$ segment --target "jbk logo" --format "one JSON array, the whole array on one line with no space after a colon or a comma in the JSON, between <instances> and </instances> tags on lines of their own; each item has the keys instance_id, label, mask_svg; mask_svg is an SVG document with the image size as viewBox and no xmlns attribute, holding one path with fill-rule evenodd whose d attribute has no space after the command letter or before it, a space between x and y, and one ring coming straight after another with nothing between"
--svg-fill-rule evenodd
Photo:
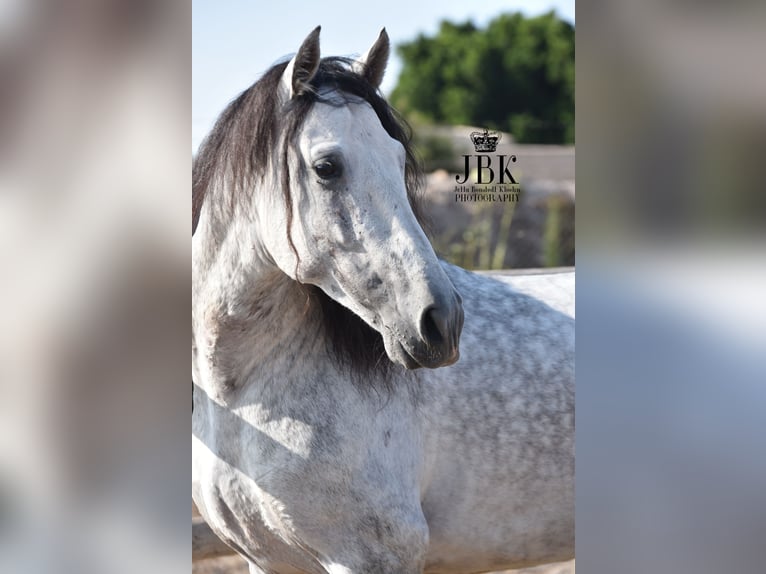
<instances>
[{"instance_id":1,"label":"jbk logo","mask_svg":"<svg viewBox=\"0 0 766 574\"><path fill-rule=\"evenodd\" d=\"M455 202L505 202L514 203L519 201L520 187L512 174L509 166L516 161L516 156L497 154L492 156L483 154L494 154L502 134L484 129L483 132L474 132L469 134L477 155L464 155L464 166L463 173L456 175ZM467 184L471 174L477 180Z\"/></svg>"},{"instance_id":2,"label":"jbk logo","mask_svg":"<svg viewBox=\"0 0 766 574\"><path fill-rule=\"evenodd\" d=\"M494 183L496 174L499 174L499 179L497 183L502 184L506 183L511 184L517 184L509 168L510 163L516 162L516 155L496 155L497 163L493 164L493 160L491 156L483 155L464 155L464 171L462 175L458 174L455 178L458 184L462 185L466 183L472 171L471 164L474 157L476 161L476 168L477 178L475 183L480 184L489 184Z\"/></svg>"}]
</instances>

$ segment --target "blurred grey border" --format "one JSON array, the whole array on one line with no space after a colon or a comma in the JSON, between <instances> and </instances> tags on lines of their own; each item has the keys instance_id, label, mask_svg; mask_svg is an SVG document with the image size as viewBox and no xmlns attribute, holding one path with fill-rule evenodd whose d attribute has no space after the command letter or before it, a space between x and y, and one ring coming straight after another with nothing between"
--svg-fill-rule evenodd
<instances>
[{"instance_id":1,"label":"blurred grey border","mask_svg":"<svg viewBox=\"0 0 766 574\"><path fill-rule=\"evenodd\" d=\"M188 489L191 458L188 430L191 401L188 373L189 305L190 120L191 4L183 0L13 0L0 4L0 382L0 573L90 573L187 572L191 564Z\"/></svg>"},{"instance_id":2,"label":"blurred grey border","mask_svg":"<svg viewBox=\"0 0 766 574\"><path fill-rule=\"evenodd\" d=\"M191 562L188 505L188 378L190 58L191 6L184 1L19 0L3 3L0 15L0 368L0 572L186 572ZM765 22L764 3L618 2L579 2L577 42L578 252L578 568L590 574L758 572L766 565L766 458L765 279L763 159L766 155Z\"/></svg>"},{"instance_id":3,"label":"blurred grey border","mask_svg":"<svg viewBox=\"0 0 766 574\"><path fill-rule=\"evenodd\" d=\"M766 33L766 4L759 2L578 2L576 103L578 160L577 405L577 567L588 574L763 572L766 567L766 367L766 188L763 177L766 154Z\"/></svg>"}]
</instances>

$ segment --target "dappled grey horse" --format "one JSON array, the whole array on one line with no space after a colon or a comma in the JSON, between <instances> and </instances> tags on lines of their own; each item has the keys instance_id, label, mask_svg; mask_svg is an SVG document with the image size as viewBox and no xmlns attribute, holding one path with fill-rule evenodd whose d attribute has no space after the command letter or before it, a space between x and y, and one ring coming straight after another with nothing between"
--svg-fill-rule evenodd
<instances>
[{"instance_id":1,"label":"dappled grey horse","mask_svg":"<svg viewBox=\"0 0 766 574\"><path fill-rule=\"evenodd\" d=\"M573 557L574 391L574 279L571 273L492 279L438 261L418 221L415 194L420 177L403 123L378 93L390 48L385 30L362 59L319 58L319 27L308 36L292 60L273 66L260 80L229 105L202 146L193 169L193 499L214 531L248 560L252 573L395 574L478 572L563 560Z\"/></svg>"}]
</instances>

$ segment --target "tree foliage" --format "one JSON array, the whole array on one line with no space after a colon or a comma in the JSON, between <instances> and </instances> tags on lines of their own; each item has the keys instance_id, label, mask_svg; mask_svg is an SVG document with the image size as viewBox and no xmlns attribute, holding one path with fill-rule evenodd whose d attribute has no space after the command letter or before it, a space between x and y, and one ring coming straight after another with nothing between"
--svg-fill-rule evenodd
<instances>
[{"instance_id":1,"label":"tree foliage","mask_svg":"<svg viewBox=\"0 0 766 574\"><path fill-rule=\"evenodd\" d=\"M518 13L500 15L481 30L469 21L460 25L443 21L436 36L428 37L421 34L414 41L400 45L397 49L403 61L403 67L396 87L391 96L392 103L410 118L440 123L472 125L511 132L517 141L532 143L574 143L574 26L558 18L554 11L529 19Z\"/></svg>"}]
</instances>

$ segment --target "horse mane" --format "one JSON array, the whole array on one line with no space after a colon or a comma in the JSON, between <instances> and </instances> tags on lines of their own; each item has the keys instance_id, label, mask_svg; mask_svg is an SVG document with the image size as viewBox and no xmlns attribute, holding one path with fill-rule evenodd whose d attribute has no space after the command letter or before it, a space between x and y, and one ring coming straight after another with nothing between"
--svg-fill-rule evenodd
<instances>
[{"instance_id":1,"label":"horse mane","mask_svg":"<svg viewBox=\"0 0 766 574\"><path fill-rule=\"evenodd\" d=\"M202 143L193 164L192 181L192 230L194 234L205 198L217 182L226 178L228 186L217 186L225 196L215 198L222 217L233 217L236 207L266 174L270 166L275 148L281 142L280 155L283 167L287 165L288 152L312 106L319 101L334 105L343 105L350 101L365 101L372 107L386 132L402 144L406 153L405 181L409 203L420 225L424 227L425 218L421 205L423 171L412 144L412 131L406 122L372 84L352 70L352 59L329 56L322 59L308 89L285 104L278 95L279 83L288 62L275 64L260 79L231 102L218 119L210 133ZM386 355L382 336L355 314L332 299L317 287L304 285L309 303L320 310L331 350L338 363L362 374L372 370L387 371L392 364ZM281 177L282 194L287 208L287 240L295 252L289 232L293 215L289 170L282 168ZM328 91L334 96L326 99Z\"/></svg>"}]
</instances>

